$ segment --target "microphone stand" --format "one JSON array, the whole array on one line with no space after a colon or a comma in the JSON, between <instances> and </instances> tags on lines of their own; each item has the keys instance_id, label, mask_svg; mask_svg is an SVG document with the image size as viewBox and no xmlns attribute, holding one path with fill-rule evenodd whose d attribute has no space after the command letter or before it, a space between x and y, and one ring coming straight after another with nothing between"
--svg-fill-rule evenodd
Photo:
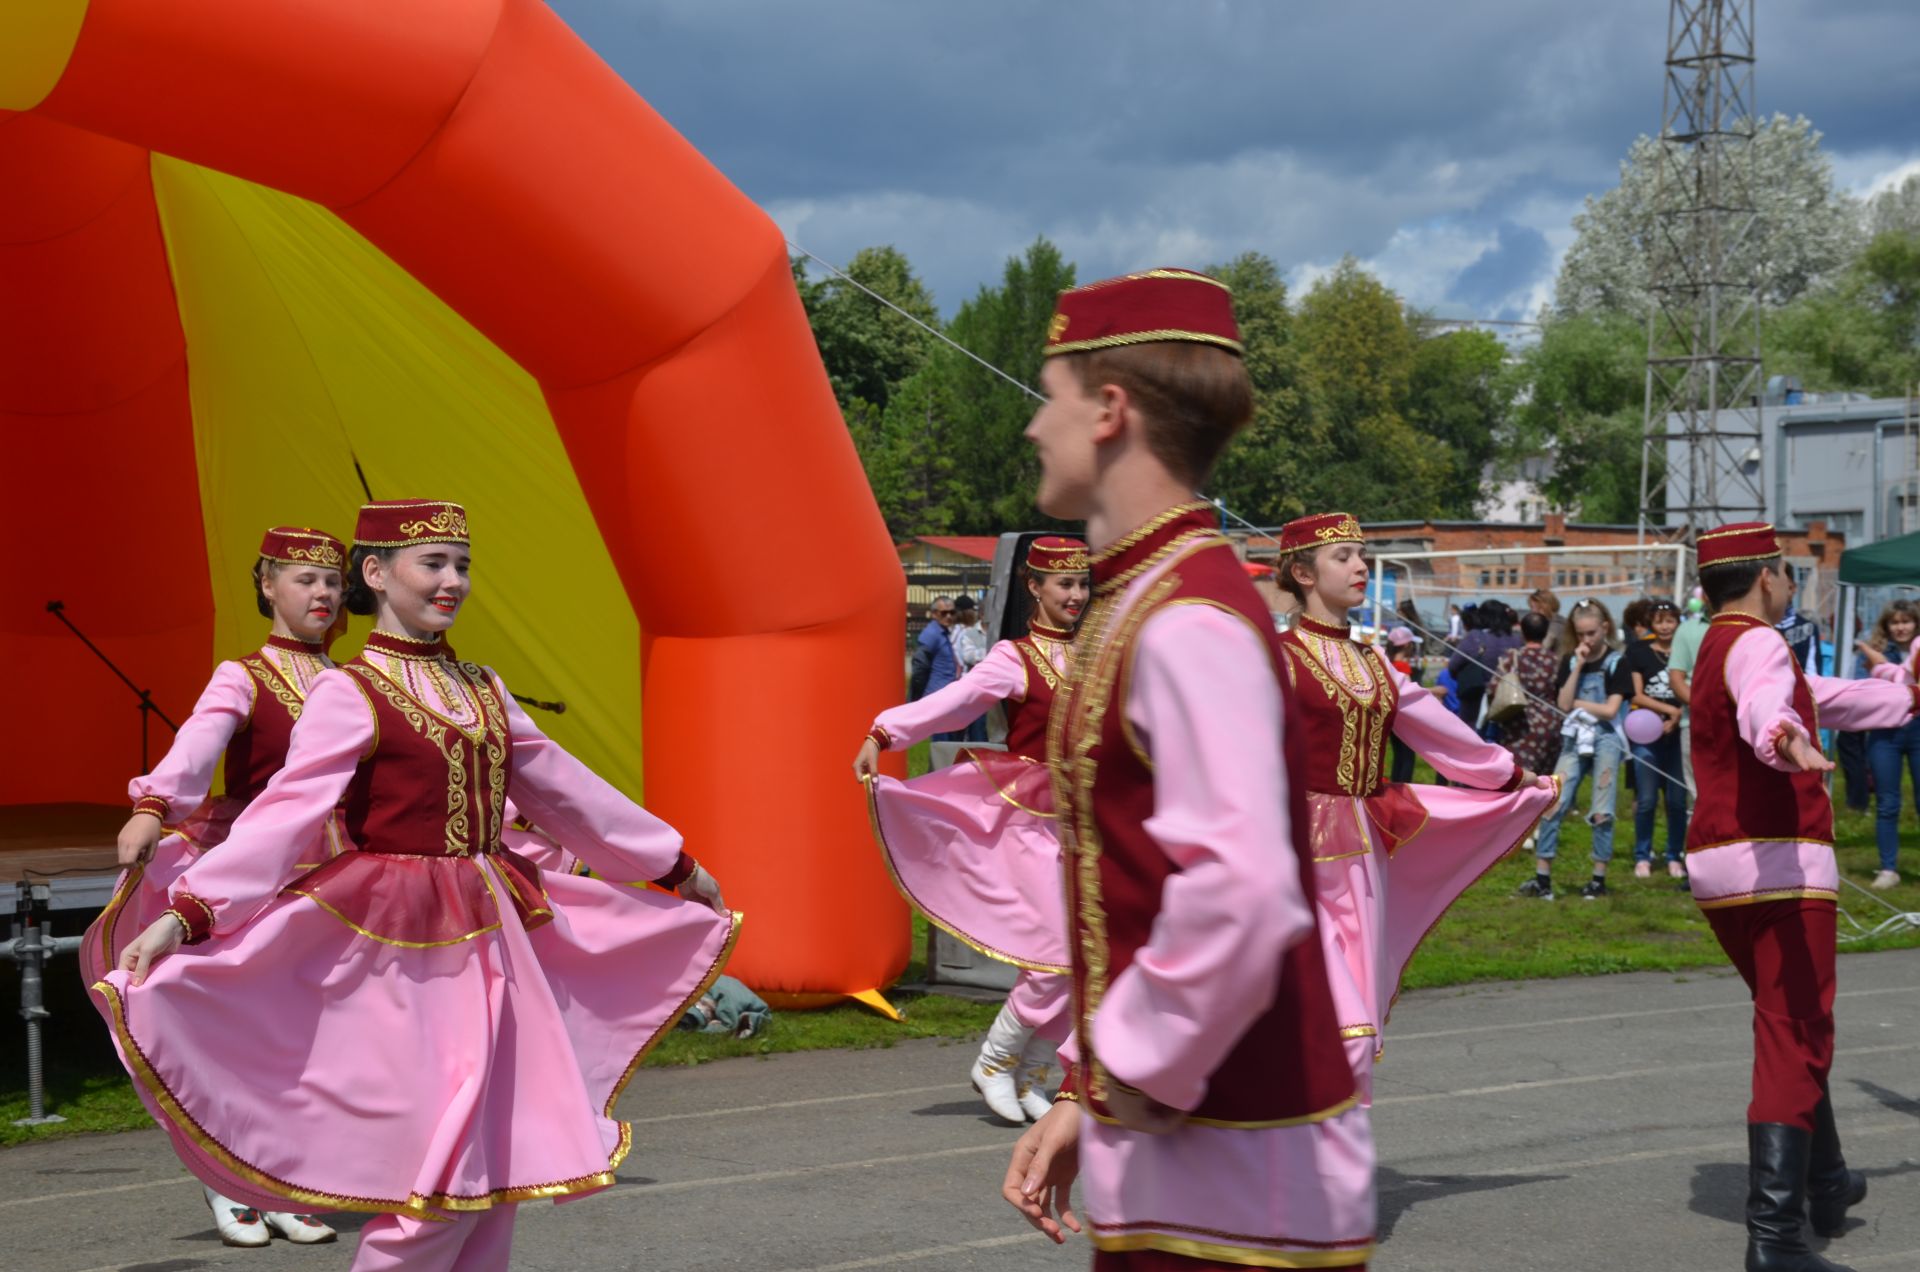
<instances>
[{"instance_id":1,"label":"microphone stand","mask_svg":"<svg viewBox=\"0 0 1920 1272\"><path fill-rule=\"evenodd\" d=\"M151 700L151 691L138 686L64 614L64 602L55 600L47 603L46 610L63 624L119 678L137 698L141 724L141 773L150 772L148 716L153 714L177 733L179 726Z\"/></svg>"}]
</instances>

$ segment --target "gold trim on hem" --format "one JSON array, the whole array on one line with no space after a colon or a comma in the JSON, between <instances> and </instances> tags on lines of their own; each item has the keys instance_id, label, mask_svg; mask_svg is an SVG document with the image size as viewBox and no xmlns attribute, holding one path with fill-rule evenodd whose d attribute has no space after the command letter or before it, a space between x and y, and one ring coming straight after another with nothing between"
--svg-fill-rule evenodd
<instances>
[{"instance_id":1,"label":"gold trim on hem","mask_svg":"<svg viewBox=\"0 0 1920 1272\"><path fill-rule=\"evenodd\" d=\"M1027 960L987 945L966 934L930 911L904 882L894 865L892 855L881 827L877 805L876 782L871 778L861 778L866 790L871 829L887 870L896 887L932 924L979 953L1023 970L1062 975L1071 975L1071 967Z\"/></svg>"},{"instance_id":2,"label":"gold trim on hem","mask_svg":"<svg viewBox=\"0 0 1920 1272\"><path fill-rule=\"evenodd\" d=\"M1728 840L1696 846L1688 846L1685 850L1688 855L1728 847L1767 844L1804 844L1831 849L1835 847L1832 840L1794 836L1785 837L1758 837Z\"/></svg>"},{"instance_id":3,"label":"gold trim on hem","mask_svg":"<svg viewBox=\"0 0 1920 1272\"><path fill-rule=\"evenodd\" d=\"M1013 797L987 770L978 753L969 750L968 759L980 772L1003 801L1020 811L1041 820L1056 820L1057 813L1045 812L1029 807ZM1042 764L1045 762L1030 759L1024 756L1015 756L1028 763Z\"/></svg>"},{"instance_id":4,"label":"gold trim on hem","mask_svg":"<svg viewBox=\"0 0 1920 1272\"><path fill-rule=\"evenodd\" d=\"M184 1108L156 1072L126 1025L124 1004L116 988L102 980L91 987L107 1001L114 1033L134 1078L145 1089L161 1110L192 1143L237 1177L272 1194L322 1210L403 1214L431 1220L439 1218L432 1211L479 1211L497 1205L596 1191L615 1184L613 1172L631 1149L631 1127L620 1122L620 1139L604 1171L546 1184L509 1187L469 1196L411 1193L405 1201L344 1195L309 1189L271 1175L243 1160L212 1136Z\"/></svg>"},{"instance_id":5,"label":"gold trim on hem","mask_svg":"<svg viewBox=\"0 0 1920 1272\"><path fill-rule=\"evenodd\" d=\"M1340 1037L1344 1039L1352 1039L1364 1037L1378 1037L1378 1030L1373 1024L1359 1024L1340 1027L1339 1032Z\"/></svg>"},{"instance_id":6,"label":"gold trim on hem","mask_svg":"<svg viewBox=\"0 0 1920 1272\"><path fill-rule=\"evenodd\" d=\"M1697 908L1704 911L1773 901L1795 899L1811 899L1837 902L1837 890L1807 886L1798 888L1777 889L1747 894L1740 894L1710 899L1695 898Z\"/></svg>"},{"instance_id":7,"label":"gold trim on hem","mask_svg":"<svg viewBox=\"0 0 1920 1272\"><path fill-rule=\"evenodd\" d=\"M1372 1258L1376 1245L1370 1237L1364 1245L1334 1250L1265 1250L1247 1246L1201 1241L1154 1232L1133 1233L1121 1236L1107 1236L1089 1231L1089 1240L1099 1251L1124 1253L1150 1249L1190 1258L1240 1264L1253 1267L1302 1269L1335 1268L1363 1265Z\"/></svg>"},{"instance_id":8,"label":"gold trim on hem","mask_svg":"<svg viewBox=\"0 0 1920 1272\"><path fill-rule=\"evenodd\" d=\"M730 958L739 937L744 920L744 911L730 911L729 933L714 961L699 983L665 1019L634 1056L621 1077L615 1084L603 1109L603 1115L610 1118L617 1103L644 1060L664 1035L674 1027L685 1013L719 978ZM618 1165L627 1150L623 1147L619 1156L610 1163L610 1169ZM623 1133L630 1134L630 1125L621 1121Z\"/></svg>"},{"instance_id":9,"label":"gold trim on hem","mask_svg":"<svg viewBox=\"0 0 1920 1272\"><path fill-rule=\"evenodd\" d=\"M1289 1118L1254 1121L1241 1121L1204 1117L1188 1117L1180 1125L1245 1130L1280 1129L1315 1124L1333 1119L1359 1106L1361 1097L1356 1093L1335 1105L1320 1111ZM1118 1119L1096 1112L1090 1106L1087 1113L1102 1123L1116 1126L1123 1125Z\"/></svg>"}]
</instances>

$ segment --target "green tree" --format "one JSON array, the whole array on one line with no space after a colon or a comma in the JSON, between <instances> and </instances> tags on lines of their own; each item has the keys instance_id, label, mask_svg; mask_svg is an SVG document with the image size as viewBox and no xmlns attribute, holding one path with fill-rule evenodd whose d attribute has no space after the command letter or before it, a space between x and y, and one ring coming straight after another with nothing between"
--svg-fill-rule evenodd
<instances>
[{"instance_id":1,"label":"green tree","mask_svg":"<svg viewBox=\"0 0 1920 1272\"><path fill-rule=\"evenodd\" d=\"M1541 483L1542 493L1555 508L1586 521L1627 523L1638 519L1642 430L1645 396L1645 329L1640 319L1618 313L1559 318L1546 324L1539 342L1525 352L1508 385L1517 398L1501 440L1501 465L1511 472L1528 459L1546 458L1552 471Z\"/></svg>"},{"instance_id":2,"label":"green tree","mask_svg":"<svg viewBox=\"0 0 1920 1272\"><path fill-rule=\"evenodd\" d=\"M1416 340L1398 297L1349 257L1309 289L1297 311L1293 330L1299 347L1301 379L1315 430L1326 439L1326 459L1307 488L1311 509L1341 506L1381 521L1439 516L1445 504L1445 489L1457 461L1444 440L1420 432L1404 417L1416 358Z\"/></svg>"},{"instance_id":3,"label":"green tree","mask_svg":"<svg viewBox=\"0 0 1920 1272\"><path fill-rule=\"evenodd\" d=\"M984 286L957 311L947 330L951 340L1011 377L1013 383L953 349L941 345L933 354L926 371L940 386L932 399L935 412L946 411L938 442L959 463L951 522L956 533L995 533L1012 526L1041 524L1033 502L1038 480L1038 463L1023 434L1037 403L1021 386L1037 386L1045 335L1060 291L1074 286L1075 270L1054 245L1041 237L1021 256L1008 259L999 287Z\"/></svg>"},{"instance_id":4,"label":"green tree","mask_svg":"<svg viewBox=\"0 0 1920 1272\"><path fill-rule=\"evenodd\" d=\"M1254 419L1221 458L1207 492L1241 516L1260 524L1278 524L1306 512L1314 476L1326 458L1325 433L1314 426L1300 382L1300 368L1286 286L1273 260L1251 251L1207 270L1231 287L1255 401Z\"/></svg>"},{"instance_id":5,"label":"green tree","mask_svg":"<svg viewBox=\"0 0 1920 1272\"><path fill-rule=\"evenodd\" d=\"M1895 229L1882 232L1871 241L1842 280L1765 316L1764 347L1768 372L1797 376L1807 390L1857 390L1879 396L1905 396L1920 377L1920 232Z\"/></svg>"},{"instance_id":6,"label":"green tree","mask_svg":"<svg viewBox=\"0 0 1920 1272\"><path fill-rule=\"evenodd\" d=\"M844 269L848 277L906 311L912 318L901 315L839 276L811 279L802 258L794 261L796 280L825 367L843 408L857 399L883 411L893 391L924 365L933 337L913 319L934 327L940 322L931 293L902 253L890 246L861 248Z\"/></svg>"},{"instance_id":7,"label":"green tree","mask_svg":"<svg viewBox=\"0 0 1920 1272\"><path fill-rule=\"evenodd\" d=\"M1506 370L1507 350L1496 336L1486 331L1454 331L1422 338L1415 347L1406 408L1407 420L1423 434L1445 443L1451 452L1451 469L1441 489L1441 516L1471 519L1479 514L1487 466L1495 458L1499 434L1506 424L1516 386Z\"/></svg>"},{"instance_id":8,"label":"green tree","mask_svg":"<svg viewBox=\"0 0 1920 1272\"><path fill-rule=\"evenodd\" d=\"M1784 304L1842 273L1862 246L1859 202L1834 184L1831 164L1819 147L1821 135L1806 118L1776 115L1759 126L1752 144L1752 185L1757 221L1741 238L1729 264L1734 278L1755 277L1767 304ZM1645 317L1652 299L1649 290L1650 248L1660 228L1655 209L1663 162L1661 143L1643 135L1634 142L1621 166L1621 184L1597 197L1589 197L1573 223L1577 236L1565 256L1556 284L1554 309L1561 317L1607 311Z\"/></svg>"}]
</instances>

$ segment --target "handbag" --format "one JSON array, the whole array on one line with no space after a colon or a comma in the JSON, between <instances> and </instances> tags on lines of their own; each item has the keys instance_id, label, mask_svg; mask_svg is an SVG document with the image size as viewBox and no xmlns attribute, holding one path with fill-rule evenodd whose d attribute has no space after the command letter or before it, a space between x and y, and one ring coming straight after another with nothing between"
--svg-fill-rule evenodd
<instances>
[{"instance_id":1,"label":"handbag","mask_svg":"<svg viewBox=\"0 0 1920 1272\"><path fill-rule=\"evenodd\" d=\"M1487 710L1487 719L1492 723L1505 725L1523 716L1528 702L1528 697L1517 673L1517 651L1511 651L1502 658Z\"/></svg>"}]
</instances>

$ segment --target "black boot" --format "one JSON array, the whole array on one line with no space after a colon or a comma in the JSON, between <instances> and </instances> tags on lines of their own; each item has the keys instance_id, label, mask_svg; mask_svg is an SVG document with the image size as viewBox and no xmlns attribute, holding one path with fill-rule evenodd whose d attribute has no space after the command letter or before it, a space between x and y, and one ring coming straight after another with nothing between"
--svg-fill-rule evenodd
<instances>
[{"instance_id":1,"label":"black boot","mask_svg":"<svg viewBox=\"0 0 1920 1272\"><path fill-rule=\"evenodd\" d=\"M1811 1252L1803 1238L1802 1231L1812 1134L1795 1126L1772 1123L1750 1123L1749 1128L1749 1194L1747 1204L1748 1245L1745 1263L1746 1272L1849 1272Z\"/></svg>"},{"instance_id":2,"label":"black boot","mask_svg":"<svg viewBox=\"0 0 1920 1272\"><path fill-rule=\"evenodd\" d=\"M1830 1096L1823 1096L1816 1109L1811 1146L1808 1182L1808 1204L1810 1221L1815 1232L1822 1237L1836 1237L1844 1230L1847 1210L1866 1198L1868 1187L1865 1175L1847 1168L1842 1152Z\"/></svg>"}]
</instances>

